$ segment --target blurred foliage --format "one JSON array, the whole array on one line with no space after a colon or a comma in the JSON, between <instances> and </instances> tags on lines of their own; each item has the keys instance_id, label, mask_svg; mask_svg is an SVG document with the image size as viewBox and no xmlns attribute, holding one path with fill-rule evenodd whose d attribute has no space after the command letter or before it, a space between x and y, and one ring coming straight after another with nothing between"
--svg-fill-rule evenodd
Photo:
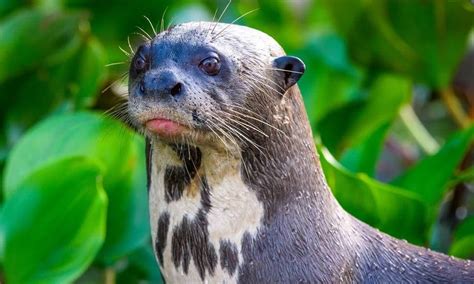
<instances>
[{"instance_id":1,"label":"blurred foliage","mask_svg":"<svg viewBox=\"0 0 474 284\"><path fill-rule=\"evenodd\" d=\"M473 165L474 66L462 63L473 51L474 3L468 0L328 0L302 1L242 0L234 3L222 14L228 0L186 1L161 1L145 0L135 3L123 0L107 1L77 0L0 0L0 168L1 205L0 226L0 277L8 283L144 283L160 283L161 279L153 254L149 235L143 138L135 134L113 116L124 100L128 56L121 51L130 52L142 39L137 33L140 27L151 32L144 14L159 28L162 17L166 25L188 21L217 19L222 13L221 22L231 22L248 11L259 9L236 22L262 30L275 38L289 54L301 57L306 63L307 71L299 83L317 142L324 171L335 196L346 210L367 223L397 237L464 258L474 258L474 172ZM457 85L456 76L472 78ZM104 113L111 108L112 118Z\"/></svg>"}]
</instances>

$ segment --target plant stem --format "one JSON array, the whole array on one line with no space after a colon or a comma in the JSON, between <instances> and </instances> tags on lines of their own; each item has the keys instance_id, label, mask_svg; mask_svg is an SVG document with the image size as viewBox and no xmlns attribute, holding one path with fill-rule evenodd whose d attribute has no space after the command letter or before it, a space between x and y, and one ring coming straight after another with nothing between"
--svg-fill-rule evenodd
<instances>
[{"instance_id":1,"label":"plant stem","mask_svg":"<svg viewBox=\"0 0 474 284\"><path fill-rule=\"evenodd\" d=\"M413 109L410 105L406 105L402 107L399 113L402 122L407 129L424 152L431 155L437 152L439 148L439 145L433 137L429 133L418 118Z\"/></svg>"},{"instance_id":2,"label":"plant stem","mask_svg":"<svg viewBox=\"0 0 474 284\"><path fill-rule=\"evenodd\" d=\"M104 283L107 284L115 284L116 282L116 275L115 271L113 267L107 267L105 270L105 279Z\"/></svg>"},{"instance_id":3,"label":"plant stem","mask_svg":"<svg viewBox=\"0 0 474 284\"><path fill-rule=\"evenodd\" d=\"M461 104L457 98L456 97L452 89L453 88L448 87L440 91L440 94L443 101L448 111L454 120L460 127L464 128L468 127L471 123L471 122L468 116L463 109Z\"/></svg>"}]
</instances>

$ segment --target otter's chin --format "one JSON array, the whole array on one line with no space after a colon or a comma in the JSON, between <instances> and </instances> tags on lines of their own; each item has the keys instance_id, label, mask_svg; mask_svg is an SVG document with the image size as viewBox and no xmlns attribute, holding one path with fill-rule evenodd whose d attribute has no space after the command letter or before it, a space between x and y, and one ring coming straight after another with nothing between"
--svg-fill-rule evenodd
<instances>
[{"instance_id":1,"label":"otter's chin","mask_svg":"<svg viewBox=\"0 0 474 284\"><path fill-rule=\"evenodd\" d=\"M179 123L172 120L161 118L152 119L147 121L145 125L146 129L152 133L164 138L170 138L179 136L187 132L189 132L189 128Z\"/></svg>"}]
</instances>

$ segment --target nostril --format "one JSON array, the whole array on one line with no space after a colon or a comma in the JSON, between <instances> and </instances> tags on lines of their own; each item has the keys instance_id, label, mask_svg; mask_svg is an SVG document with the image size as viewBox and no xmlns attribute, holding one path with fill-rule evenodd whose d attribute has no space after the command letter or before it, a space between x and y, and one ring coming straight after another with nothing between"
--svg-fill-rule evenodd
<instances>
[{"instance_id":1,"label":"nostril","mask_svg":"<svg viewBox=\"0 0 474 284\"><path fill-rule=\"evenodd\" d=\"M143 80L141 83L140 81L139 87L139 91L143 94L145 92L145 88Z\"/></svg>"},{"instance_id":2,"label":"nostril","mask_svg":"<svg viewBox=\"0 0 474 284\"><path fill-rule=\"evenodd\" d=\"M171 90L171 95L174 96L178 95L181 91L182 87L182 84L181 83L177 83Z\"/></svg>"}]
</instances>

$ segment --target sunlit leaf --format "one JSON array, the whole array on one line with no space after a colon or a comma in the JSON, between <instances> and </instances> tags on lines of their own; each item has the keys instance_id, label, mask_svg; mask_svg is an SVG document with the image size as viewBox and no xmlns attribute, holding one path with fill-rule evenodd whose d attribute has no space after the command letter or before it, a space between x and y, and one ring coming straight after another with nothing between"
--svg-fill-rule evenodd
<instances>
[{"instance_id":1,"label":"sunlit leaf","mask_svg":"<svg viewBox=\"0 0 474 284\"><path fill-rule=\"evenodd\" d=\"M474 255L474 215L461 222L457 227L454 234L454 239L452 245L450 249L450 254L454 255L461 258L472 258Z\"/></svg>"},{"instance_id":2,"label":"sunlit leaf","mask_svg":"<svg viewBox=\"0 0 474 284\"><path fill-rule=\"evenodd\" d=\"M316 125L322 117L332 110L358 98L357 91L362 79L360 72L350 63L346 53L346 48L343 40L334 33L326 32L319 32L310 35L305 47L298 55L302 58L308 68L299 83L304 99L307 112L311 123Z\"/></svg>"},{"instance_id":3,"label":"sunlit leaf","mask_svg":"<svg viewBox=\"0 0 474 284\"><path fill-rule=\"evenodd\" d=\"M389 127L389 122L380 125L373 133L368 134L366 138L358 144L351 147L344 152L340 159L341 164L351 171L356 173L361 172L373 177L375 173L376 165L382 148L386 133Z\"/></svg>"},{"instance_id":4,"label":"sunlit leaf","mask_svg":"<svg viewBox=\"0 0 474 284\"><path fill-rule=\"evenodd\" d=\"M68 67L74 70L77 68L77 73L75 77L75 84L72 88L77 92L72 94L75 100L75 105L78 109L85 107L91 107L95 100L95 98L99 93L99 88L103 82L107 74L105 66L107 62L105 51L99 41L94 38L90 38L85 44L78 57L78 65L75 69L71 66Z\"/></svg>"},{"instance_id":5,"label":"sunlit leaf","mask_svg":"<svg viewBox=\"0 0 474 284\"><path fill-rule=\"evenodd\" d=\"M84 156L93 158L104 164L104 185L109 201L109 209L107 217L107 233L106 240L100 254L101 261L109 263L140 245L149 234L144 165L143 155L144 149L143 139L136 137L134 133L118 122L100 115L92 113L77 113L73 114L54 116L42 122L30 130L18 143L12 151L8 160L5 172L4 191L7 198L14 192L20 182L32 172L45 165L66 157L77 156Z\"/></svg>"},{"instance_id":6,"label":"sunlit leaf","mask_svg":"<svg viewBox=\"0 0 474 284\"><path fill-rule=\"evenodd\" d=\"M411 94L409 81L403 77L385 74L378 77L373 83L366 98L346 104L334 110L324 117L316 126L323 143L330 151L338 156L344 152L348 147L356 147L379 129L393 121L402 105L406 103ZM378 141L374 141L375 144L380 144L384 137L383 132L378 135Z\"/></svg>"},{"instance_id":7,"label":"sunlit leaf","mask_svg":"<svg viewBox=\"0 0 474 284\"><path fill-rule=\"evenodd\" d=\"M20 183L8 199L3 209L0 223L4 246L4 255L3 259L6 278L7 283L65 283L70 282L80 275L92 261L104 240L107 198L102 188L100 171L97 163L83 158L67 158L50 164L33 172Z\"/></svg>"},{"instance_id":8,"label":"sunlit leaf","mask_svg":"<svg viewBox=\"0 0 474 284\"><path fill-rule=\"evenodd\" d=\"M423 159L394 180L391 184L402 187L419 195L430 205L437 205L441 200L447 188L447 186L453 176L456 169L472 141L474 136L474 126L454 135L449 139L445 143L436 154L427 157Z\"/></svg>"},{"instance_id":9,"label":"sunlit leaf","mask_svg":"<svg viewBox=\"0 0 474 284\"><path fill-rule=\"evenodd\" d=\"M409 241L416 244L422 244L426 241L427 229L426 208L419 196L403 189L386 184L381 183L369 177L365 174L355 174L350 172L339 164L325 148L322 148L320 152L321 161L326 178L330 187L336 198L345 210L361 220L389 234Z\"/></svg>"},{"instance_id":10,"label":"sunlit leaf","mask_svg":"<svg viewBox=\"0 0 474 284\"><path fill-rule=\"evenodd\" d=\"M141 137L135 136L132 141L132 146L130 156L132 160L127 161L126 170L129 174L126 180L125 186L121 188L117 187L115 192L111 193L109 208L110 216L108 222L109 233L107 236L104 246L99 254L100 260L107 264L111 263L120 257L128 253L147 240L150 234L148 207L148 196L146 188L146 166L144 146L144 142Z\"/></svg>"}]
</instances>

